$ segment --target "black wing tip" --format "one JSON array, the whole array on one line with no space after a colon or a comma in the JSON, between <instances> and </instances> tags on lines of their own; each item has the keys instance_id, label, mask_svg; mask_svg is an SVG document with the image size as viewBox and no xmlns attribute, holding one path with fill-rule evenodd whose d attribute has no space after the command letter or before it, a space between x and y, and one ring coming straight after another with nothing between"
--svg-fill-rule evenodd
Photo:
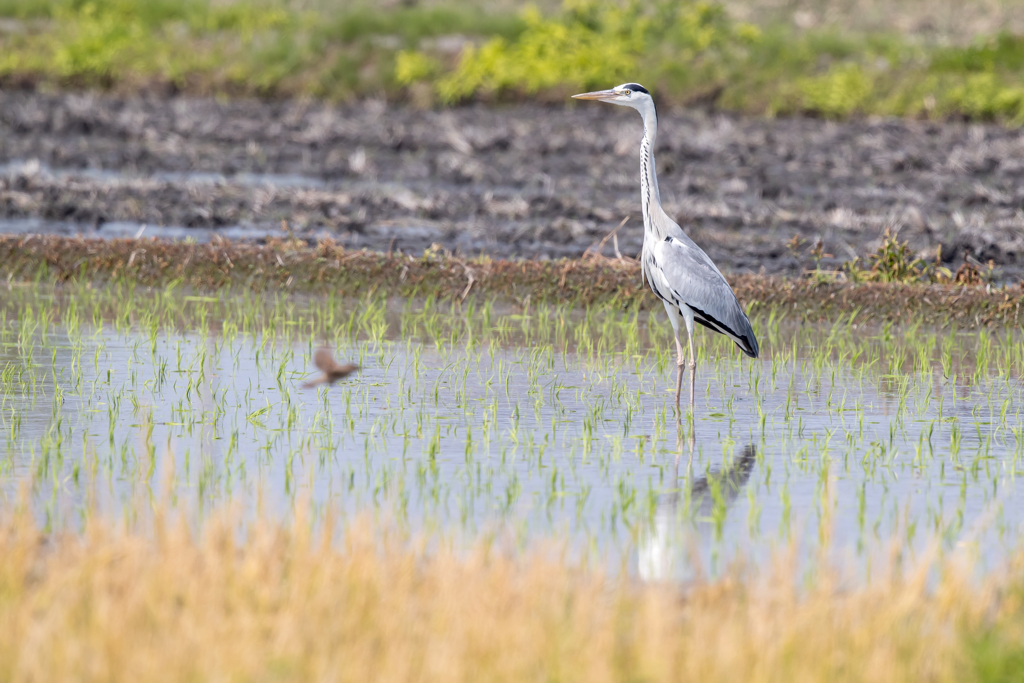
<instances>
[{"instance_id":1,"label":"black wing tip","mask_svg":"<svg viewBox=\"0 0 1024 683\"><path fill-rule=\"evenodd\" d=\"M749 358L756 359L759 357L759 347L756 338L752 337L746 337L742 339L742 345L739 340L735 342L738 348Z\"/></svg>"}]
</instances>

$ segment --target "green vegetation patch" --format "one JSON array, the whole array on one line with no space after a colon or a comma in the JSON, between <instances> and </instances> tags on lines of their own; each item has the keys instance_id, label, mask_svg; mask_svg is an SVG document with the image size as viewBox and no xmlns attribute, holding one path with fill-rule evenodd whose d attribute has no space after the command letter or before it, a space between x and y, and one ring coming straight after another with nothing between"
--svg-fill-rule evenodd
<instances>
[{"instance_id":1,"label":"green vegetation patch","mask_svg":"<svg viewBox=\"0 0 1024 683\"><path fill-rule=\"evenodd\" d=\"M298 5L279 0L213 2L209 0L0 0L0 85L103 88L123 92L146 90L269 97L308 96L338 100L371 95L411 99L421 104L454 104L474 100L531 99L562 102L571 93L635 79L654 89L660 102L707 105L718 109L759 115L810 114L837 118L860 115L992 119L1018 124L1024 121L1024 38L1010 33L982 36L965 46L896 33L868 33L831 27L804 29L781 23L758 25L735 20L721 3L705 0L639 2L623 0L570 0L547 14L533 8L493 11L476 4L376 7L365 5Z\"/></svg>"},{"instance_id":2,"label":"green vegetation patch","mask_svg":"<svg viewBox=\"0 0 1024 683\"><path fill-rule=\"evenodd\" d=\"M1024 122L1024 92L1019 72L1024 55L1021 38L1007 34L981 39L974 45L954 47L923 44L895 34L866 35L838 33L833 29L799 31L788 26L758 26L733 20L720 4L698 0L679 2L633 3L593 0L586 2L566 2L561 13L546 18L531 10L524 15L525 28L514 41L496 37L480 47L468 46L456 62L445 68L427 50L414 57L432 68L416 71L404 70L396 77L401 84L430 83L441 102L454 103L469 99L531 96L557 100L573 92L635 79L655 88L661 101L710 104L720 109L767 115L803 113L834 117L872 114L942 118L951 116Z\"/></svg>"},{"instance_id":3,"label":"green vegetation patch","mask_svg":"<svg viewBox=\"0 0 1024 683\"><path fill-rule=\"evenodd\" d=\"M1007 34L963 48L941 48L911 43L897 35L840 35L831 30L798 32L789 27L752 25L733 21L718 4L699 1L623 5L611 2L567 3L562 15L546 18L532 13L517 41L493 40L481 48L466 50L450 72L425 74L442 100L452 102L475 96L530 93L548 89L552 97L563 97L567 92L634 79L656 87L660 99L684 103L702 101L724 109L763 114L809 113L833 117L872 114L944 117L954 115L1024 121L1019 73L1019 38Z\"/></svg>"},{"instance_id":4,"label":"green vegetation patch","mask_svg":"<svg viewBox=\"0 0 1024 683\"><path fill-rule=\"evenodd\" d=\"M398 90L395 75L395 54L436 36L453 34L515 37L523 23L515 15L491 16L476 8L427 8L409 7L380 11L362 5L336 11L300 10L277 0L257 0L251 3L198 0L32 0L25 2L0 2L0 16L14 19L12 26L0 31L0 81L10 84L102 88L126 92L153 89L208 94L275 96L310 96L338 99Z\"/></svg>"}]
</instances>

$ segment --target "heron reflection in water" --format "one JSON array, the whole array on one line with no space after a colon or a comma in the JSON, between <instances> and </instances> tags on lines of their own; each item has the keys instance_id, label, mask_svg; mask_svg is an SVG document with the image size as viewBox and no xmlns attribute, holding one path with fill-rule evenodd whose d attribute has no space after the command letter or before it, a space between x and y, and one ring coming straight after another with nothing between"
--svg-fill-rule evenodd
<instances>
[{"instance_id":1,"label":"heron reflection in water","mask_svg":"<svg viewBox=\"0 0 1024 683\"><path fill-rule=\"evenodd\" d=\"M682 550L680 542L680 507L687 500L686 489L689 493L690 518L698 520L711 518L717 504L724 511L735 499L749 479L756 460L756 449L754 444L745 445L738 458L720 468L695 479L691 476L695 441L694 431L690 428L688 441L689 451L685 477L688 483L671 492L660 495L652 524L641 532L638 547L638 574L645 581L656 581L672 579L674 569L679 566L679 556ZM673 470L673 482L679 482L680 461L683 452L681 431L679 447Z\"/></svg>"}]
</instances>

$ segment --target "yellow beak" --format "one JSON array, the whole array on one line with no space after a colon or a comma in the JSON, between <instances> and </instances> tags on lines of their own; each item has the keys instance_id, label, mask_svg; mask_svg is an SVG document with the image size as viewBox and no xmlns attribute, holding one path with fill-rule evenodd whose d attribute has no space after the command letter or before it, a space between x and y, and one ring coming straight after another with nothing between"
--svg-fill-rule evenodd
<instances>
[{"instance_id":1,"label":"yellow beak","mask_svg":"<svg viewBox=\"0 0 1024 683\"><path fill-rule=\"evenodd\" d=\"M571 96L575 99L592 100L609 100L617 98L620 95L614 90L605 90L601 91L596 91Z\"/></svg>"}]
</instances>

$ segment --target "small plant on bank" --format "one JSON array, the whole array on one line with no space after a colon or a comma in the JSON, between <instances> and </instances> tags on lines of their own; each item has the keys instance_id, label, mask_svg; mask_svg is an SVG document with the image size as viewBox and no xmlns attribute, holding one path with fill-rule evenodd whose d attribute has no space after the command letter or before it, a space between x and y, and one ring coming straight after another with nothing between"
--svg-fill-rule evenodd
<instances>
[{"instance_id":1,"label":"small plant on bank","mask_svg":"<svg viewBox=\"0 0 1024 683\"><path fill-rule=\"evenodd\" d=\"M799 252L804 243L804 241L800 235L794 235L792 239L787 242L787 249L792 257L799 259Z\"/></svg>"},{"instance_id":2,"label":"small plant on bank","mask_svg":"<svg viewBox=\"0 0 1024 683\"><path fill-rule=\"evenodd\" d=\"M975 285L982 283L982 276L978 268L969 262L965 262L958 269L952 281L958 284Z\"/></svg>"},{"instance_id":3,"label":"small plant on bank","mask_svg":"<svg viewBox=\"0 0 1024 683\"><path fill-rule=\"evenodd\" d=\"M986 267L974 260L967 260L954 272L942 264L941 248L937 251L934 263L929 263L915 255L908 243L899 241L896 232L887 229L876 252L868 256L866 267L861 267L862 260L858 258L844 264L842 271L852 282L871 282L908 284L917 283L953 284L974 286L994 281L996 265L990 260Z\"/></svg>"},{"instance_id":4,"label":"small plant on bank","mask_svg":"<svg viewBox=\"0 0 1024 683\"><path fill-rule=\"evenodd\" d=\"M834 255L825 251L824 243L823 239L819 236L808 250L808 252L814 262L814 269L807 272L813 279L820 283L831 282L836 281L837 277L843 277L843 272L835 270L823 270L821 266L822 259L833 258Z\"/></svg>"},{"instance_id":5,"label":"small plant on bank","mask_svg":"<svg viewBox=\"0 0 1024 683\"><path fill-rule=\"evenodd\" d=\"M979 285L993 282L995 278L995 265L993 260L989 260L987 264L981 264L975 260L967 260L959 267L954 275L949 279L956 284L973 285Z\"/></svg>"},{"instance_id":6,"label":"small plant on bank","mask_svg":"<svg viewBox=\"0 0 1024 683\"><path fill-rule=\"evenodd\" d=\"M859 258L847 263L845 269L852 281L859 282L909 283L919 282L927 277L924 261L914 255L907 242L898 241L898 234L886 228L881 244L876 252L867 257L867 268L861 268Z\"/></svg>"}]
</instances>

